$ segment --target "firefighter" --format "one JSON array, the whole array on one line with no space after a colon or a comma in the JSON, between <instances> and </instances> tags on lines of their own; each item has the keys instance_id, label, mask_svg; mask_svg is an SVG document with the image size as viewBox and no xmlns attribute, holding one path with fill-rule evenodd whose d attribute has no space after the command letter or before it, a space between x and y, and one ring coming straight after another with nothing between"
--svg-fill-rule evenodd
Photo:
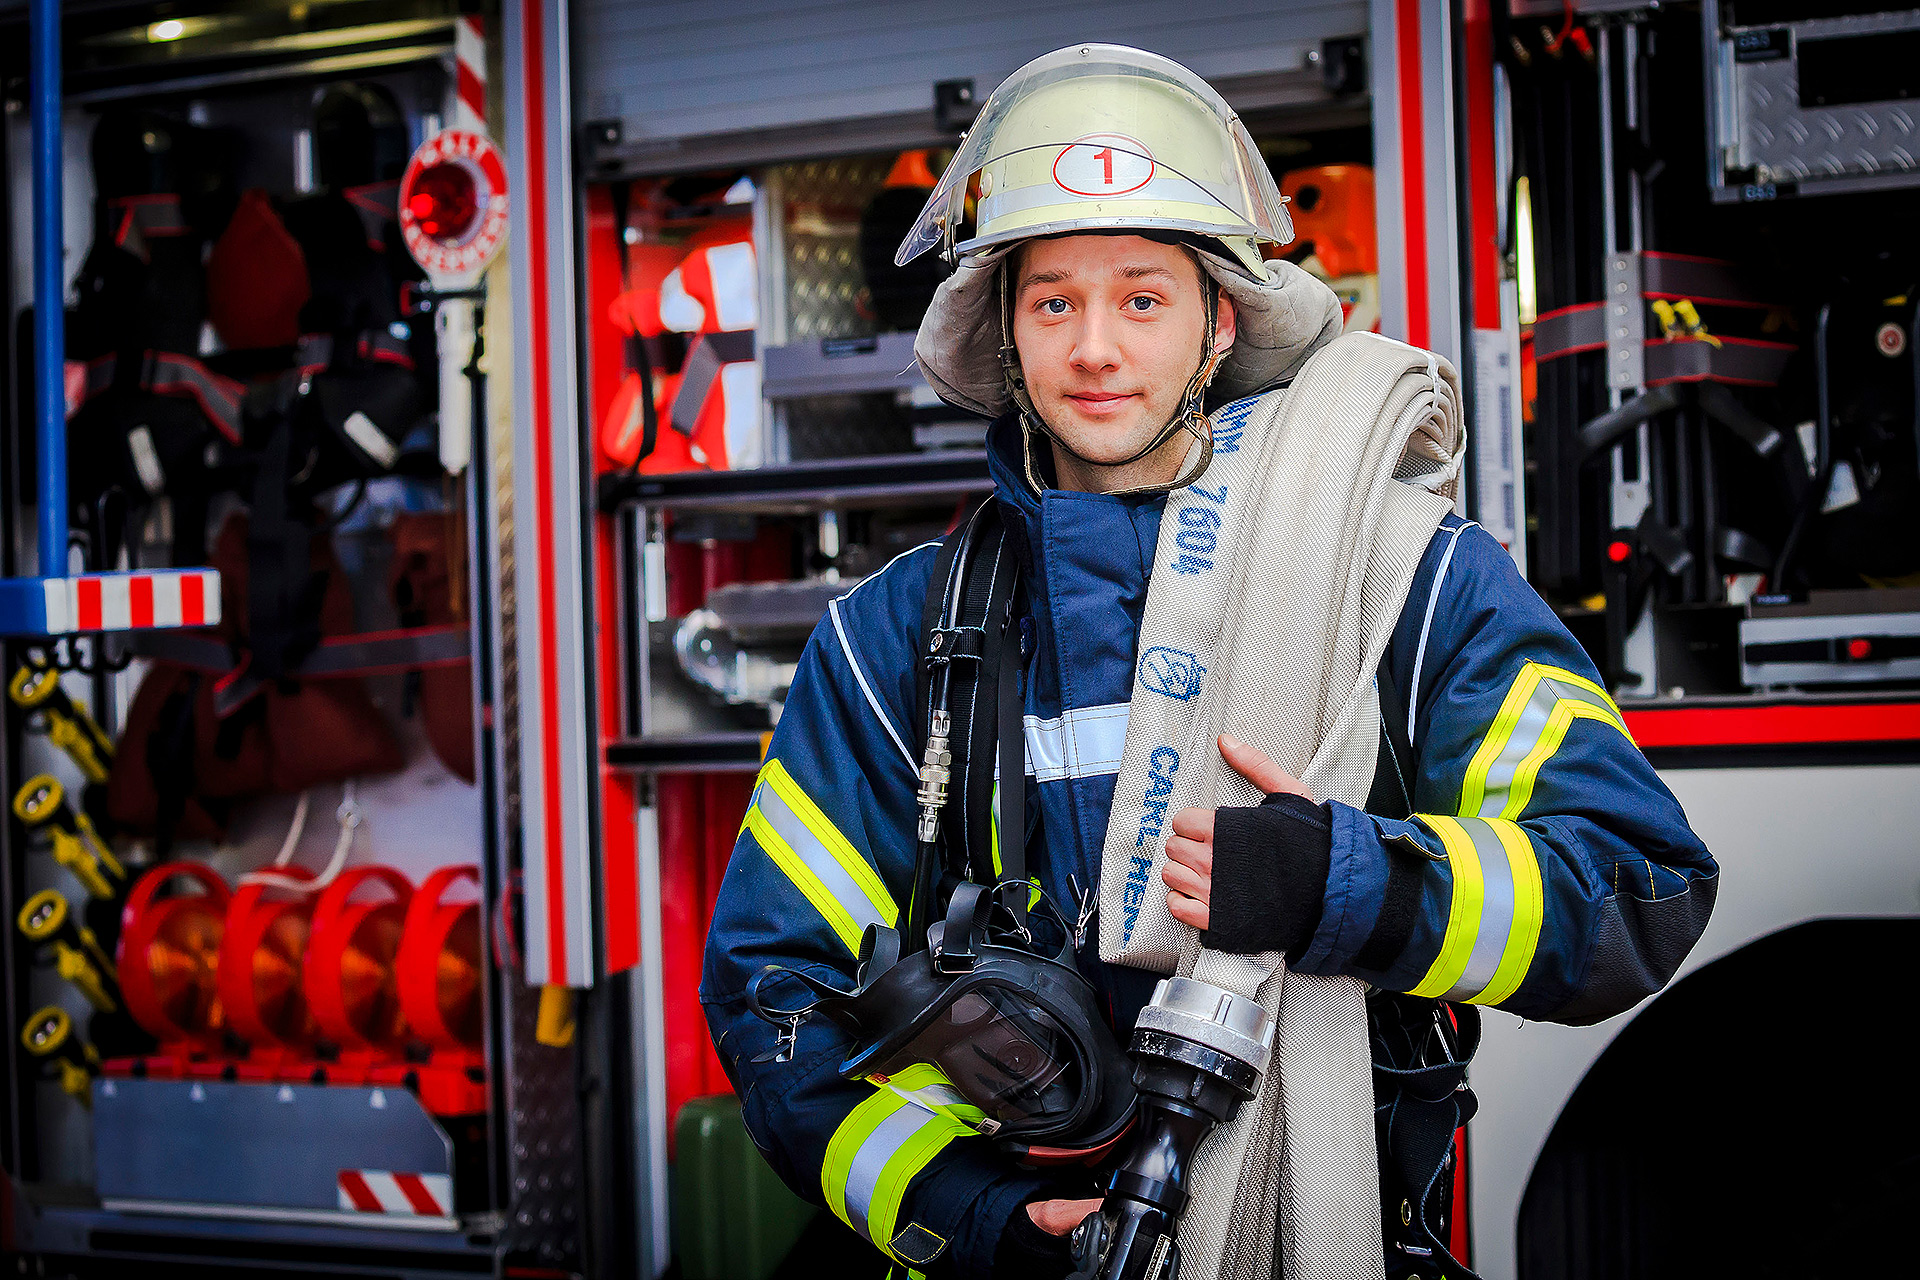
<instances>
[{"instance_id":1,"label":"firefighter","mask_svg":"<svg viewBox=\"0 0 1920 1280\"><path fill-rule=\"evenodd\" d=\"M1245 129L1204 81L1153 54L1080 45L1031 63L995 92L901 254L947 243L960 262L930 309L917 345L924 371L948 400L1001 412L987 438L996 500L1022 554L1027 866L1054 902L1091 905L1136 672L1137 640L1166 492L1187 483L1194 404L1220 405L1215 421L1287 379L1342 328L1338 301L1321 282L1260 252L1290 239L1283 203ZM1385 990L1496 1006L1526 1018L1584 1025L1619 1013L1663 986L1706 926L1717 866L1633 741L1587 656L1484 529L1449 514L1432 538L1379 671L1386 749L1374 791L1403 797L1376 813L1318 799L1255 749L1223 737L1223 758L1270 797L1258 808L1182 811L1171 819L1164 886L1172 912L1220 951L1282 950L1297 971L1354 976ZM700 991L715 1041L757 1143L795 1191L824 1204L895 1263L929 1276L1064 1276L1071 1270L1066 1235L1098 1202L1091 1174L1016 1166L956 1110L836 1073L848 1043L826 1018L800 1025L789 1046L747 1007L747 985L770 962L851 987L864 926L901 915L913 874L919 736L915 688L919 628L939 545L908 551L835 601L806 648L718 898ZM1092 927L1074 956L1125 1040L1158 975L1101 962Z\"/></svg>"}]
</instances>

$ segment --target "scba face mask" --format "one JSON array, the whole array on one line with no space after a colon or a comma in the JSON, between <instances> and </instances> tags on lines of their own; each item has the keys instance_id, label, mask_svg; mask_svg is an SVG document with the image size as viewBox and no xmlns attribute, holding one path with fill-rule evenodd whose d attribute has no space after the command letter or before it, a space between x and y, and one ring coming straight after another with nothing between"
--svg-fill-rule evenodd
<instances>
[{"instance_id":1,"label":"scba face mask","mask_svg":"<svg viewBox=\"0 0 1920 1280\"><path fill-rule=\"evenodd\" d=\"M1023 909L1018 900L1036 894L1029 882L1008 882L994 889L968 882L954 888L946 918L928 929L928 946L903 956L899 932L881 925L868 926L855 990L842 991L800 972L771 965L753 980L747 996L754 1013L782 1030L783 1043L790 1044L797 1025L816 1014L825 1016L853 1039L839 1073L849 1080L866 1079L954 1117L1019 1157L1037 1163L1098 1159L1126 1131L1133 1118L1135 1097L1128 1061L1099 1011L1096 994L1074 966L1072 934L1044 897ZM781 986L805 990L796 1003L783 1003Z\"/></svg>"}]
</instances>

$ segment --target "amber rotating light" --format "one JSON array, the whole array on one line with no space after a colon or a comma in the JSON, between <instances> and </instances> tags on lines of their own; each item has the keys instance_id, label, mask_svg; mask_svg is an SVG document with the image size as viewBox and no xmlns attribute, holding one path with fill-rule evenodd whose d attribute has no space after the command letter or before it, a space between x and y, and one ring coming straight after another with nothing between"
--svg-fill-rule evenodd
<instances>
[{"instance_id":1,"label":"amber rotating light","mask_svg":"<svg viewBox=\"0 0 1920 1280\"><path fill-rule=\"evenodd\" d=\"M342 1050L398 1054L404 1047L405 1031L395 967L413 888L405 876L388 866L365 866L342 873L321 895L314 908L304 984L307 1001L322 1036ZM361 890L384 891L384 896L370 898Z\"/></svg>"},{"instance_id":2,"label":"amber rotating light","mask_svg":"<svg viewBox=\"0 0 1920 1280\"><path fill-rule=\"evenodd\" d=\"M482 1039L481 909L478 901L447 902L442 899L458 882L480 883L477 866L455 866L438 869L424 881L409 902L396 963L397 994L411 1037L438 1052L479 1051Z\"/></svg>"},{"instance_id":3,"label":"amber rotating light","mask_svg":"<svg viewBox=\"0 0 1920 1280\"><path fill-rule=\"evenodd\" d=\"M152 868L136 882L124 906L117 964L120 988L129 1014L165 1048L219 1049L227 1021L217 977L229 907L229 893L225 882L210 869L197 863L178 862ZM162 897L163 888L175 891Z\"/></svg>"},{"instance_id":4,"label":"amber rotating light","mask_svg":"<svg viewBox=\"0 0 1920 1280\"><path fill-rule=\"evenodd\" d=\"M256 1049L307 1049L315 1039L315 1029L300 975L308 952L314 897L301 883L313 879L310 872L291 866L276 870L273 879L244 883L232 900L219 962L219 987L232 1030Z\"/></svg>"}]
</instances>

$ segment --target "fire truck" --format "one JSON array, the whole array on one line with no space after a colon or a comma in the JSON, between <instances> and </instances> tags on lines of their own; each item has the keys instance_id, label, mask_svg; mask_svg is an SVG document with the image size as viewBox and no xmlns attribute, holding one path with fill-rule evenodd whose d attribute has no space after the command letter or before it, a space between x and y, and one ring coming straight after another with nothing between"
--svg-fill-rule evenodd
<instances>
[{"instance_id":1,"label":"fire truck","mask_svg":"<svg viewBox=\"0 0 1920 1280\"><path fill-rule=\"evenodd\" d=\"M980 421L942 404L912 367L913 334L938 275L891 259L945 160L1001 78L1045 51L1095 39L1169 55L1215 84L1257 139L1301 231L1284 253L1334 286L1348 323L1437 351L1462 373L1470 443L1463 513L1491 531L1590 653L1635 737L1723 867L1713 922L1671 985L1627 1014L1577 1029L1486 1011L1459 1216L1475 1272L1490 1279L1691 1275L1753 1248L1808 1275L1882 1263L1913 1190L1920 1115L1898 1087L1897 997L1920 936L1920 262L1907 232L1920 212L1920 10L1865 0L1289 0L1146 5L395 0L269 7L0 2L9 319L0 604L7 649L5 968L4 1248L38 1273L772 1277L852 1238L779 1186L743 1132L695 994L710 908L803 643L833 600L989 492Z\"/></svg>"}]
</instances>

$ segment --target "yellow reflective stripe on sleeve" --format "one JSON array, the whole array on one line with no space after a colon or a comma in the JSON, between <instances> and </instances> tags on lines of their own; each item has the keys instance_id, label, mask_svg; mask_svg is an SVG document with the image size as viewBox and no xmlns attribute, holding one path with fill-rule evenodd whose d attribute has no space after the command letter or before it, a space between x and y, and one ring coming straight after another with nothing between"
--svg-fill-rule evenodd
<instances>
[{"instance_id":1,"label":"yellow reflective stripe on sleeve","mask_svg":"<svg viewBox=\"0 0 1920 1280\"><path fill-rule=\"evenodd\" d=\"M983 1109L970 1103L945 1074L931 1063L912 1064L891 1076L870 1076L869 1080L905 1099L947 1116L975 1133L985 1116Z\"/></svg>"},{"instance_id":2,"label":"yellow reflective stripe on sleeve","mask_svg":"<svg viewBox=\"0 0 1920 1280\"><path fill-rule=\"evenodd\" d=\"M897 1234L900 1208L909 1183L954 1137L971 1132L965 1125L883 1088L856 1106L830 1140L821 1178L826 1204L847 1225L893 1257L889 1247Z\"/></svg>"},{"instance_id":3,"label":"yellow reflective stripe on sleeve","mask_svg":"<svg viewBox=\"0 0 1920 1280\"><path fill-rule=\"evenodd\" d=\"M928 1118L886 1162L874 1192L868 1215L869 1226L876 1243L893 1241L899 1230L898 1217L909 1183L954 1137L971 1134L971 1130L948 1117L926 1112Z\"/></svg>"},{"instance_id":4,"label":"yellow reflective stripe on sleeve","mask_svg":"<svg viewBox=\"0 0 1920 1280\"><path fill-rule=\"evenodd\" d=\"M1522 667L1496 714L1486 736L1469 763L1463 783L1459 811L1463 816L1516 819L1525 812L1540 770L1558 748L1573 719L1589 719L1608 724L1633 741L1615 704L1602 687L1575 673L1549 665L1529 662Z\"/></svg>"},{"instance_id":5,"label":"yellow reflective stripe on sleeve","mask_svg":"<svg viewBox=\"0 0 1920 1280\"><path fill-rule=\"evenodd\" d=\"M1516 822L1490 819L1487 823L1504 847L1514 886L1513 920L1498 967L1489 983L1469 1000L1495 1006L1511 996L1525 977L1538 946L1544 915L1543 888L1538 856L1529 836Z\"/></svg>"},{"instance_id":6,"label":"yellow reflective stripe on sleeve","mask_svg":"<svg viewBox=\"0 0 1920 1280\"><path fill-rule=\"evenodd\" d=\"M1453 894L1447 924L1437 957L1412 994L1462 1002L1497 1004L1518 988L1537 949L1543 916L1542 882L1536 852L1524 830L1511 821L1437 815L1415 815L1442 839L1452 877Z\"/></svg>"},{"instance_id":7,"label":"yellow reflective stripe on sleeve","mask_svg":"<svg viewBox=\"0 0 1920 1280\"><path fill-rule=\"evenodd\" d=\"M825 1201L830 1210L851 1228L870 1238L866 1228L866 1199L862 1199L852 1206L848 1204L847 1190L855 1159L861 1150L886 1121L903 1109L914 1105L907 1100L884 1090L877 1091L857 1105L837 1128L828 1145L822 1171L822 1184Z\"/></svg>"},{"instance_id":8,"label":"yellow reflective stripe on sleeve","mask_svg":"<svg viewBox=\"0 0 1920 1280\"><path fill-rule=\"evenodd\" d=\"M756 806L749 809L746 824L762 848L820 913L851 953L857 955L864 926L858 923L812 872L805 861L764 818Z\"/></svg>"},{"instance_id":9,"label":"yellow reflective stripe on sleeve","mask_svg":"<svg viewBox=\"0 0 1920 1280\"><path fill-rule=\"evenodd\" d=\"M1516 819L1524 812L1540 770L1558 749L1574 719L1592 720L1625 730L1617 721L1617 712L1611 714L1585 702L1563 699L1557 704L1549 717L1538 742L1516 767L1506 803L1502 808L1499 816L1506 819Z\"/></svg>"},{"instance_id":10,"label":"yellow reflective stripe on sleeve","mask_svg":"<svg viewBox=\"0 0 1920 1280\"><path fill-rule=\"evenodd\" d=\"M1426 974L1410 993L1417 996L1438 997L1451 990L1466 969L1479 933L1484 879L1474 842L1457 819L1438 815L1414 815L1440 837L1447 852L1452 881L1452 894L1449 917L1440 950Z\"/></svg>"},{"instance_id":11,"label":"yellow reflective stripe on sleeve","mask_svg":"<svg viewBox=\"0 0 1920 1280\"><path fill-rule=\"evenodd\" d=\"M794 781L780 761L776 759L768 762L762 776L783 798L855 882L859 884L877 909L891 922L899 913L888 890L876 871Z\"/></svg>"},{"instance_id":12,"label":"yellow reflective stripe on sleeve","mask_svg":"<svg viewBox=\"0 0 1920 1280\"><path fill-rule=\"evenodd\" d=\"M857 954L863 933L869 924L893 925L899 909L875 871L796 784L777 758L762 768L744 824L768 855L822 915L851 954Z\"/></svg>"}]
</instances>

